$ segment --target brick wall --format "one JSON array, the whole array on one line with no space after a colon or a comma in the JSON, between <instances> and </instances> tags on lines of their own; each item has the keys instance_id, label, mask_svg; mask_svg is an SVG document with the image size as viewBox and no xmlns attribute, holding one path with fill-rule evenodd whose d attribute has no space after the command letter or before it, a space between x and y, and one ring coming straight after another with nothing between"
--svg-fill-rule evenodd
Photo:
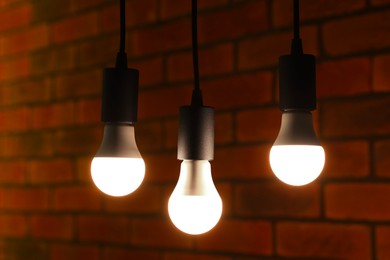
<instances>
[{"instance_id":1,"label":"brick wall","mask_svg":"<svg viewBox=\"0 0 390 260\"><path fill-rule=\"evenodd\" d=\"M190 18L190 0L127 0L127 48L130 64L141 71L139 122L136 131L139 147L147 163L146 179L138 191L124 198L113 198L102 195L91 182L89 164L100 143L103 128L100 119L101 68L113 64L118 46L118 1L98 0L1 0L0 5L0 259L111 260L127 259L158 260L277 260L309 259L314 260L390 260L390 0L301 0L302 36L305 50L318 56L318 110L315 114L316 128L327 153L327 163L323 174L315 183L297 189L277 182L268 165L268 152L278 132L280 117L277 104L277 60L279 55L288 53L291 39L291 0L199 0L199 27L201 83L206 104L216 107L216 153L212 165L215 182L224 202L223 216L219 224L207 234L197 237L188 236L175 229L167 214L167 201L178 178L180 162L176 161L177 122L178 106L189 102L192 85Z\"/></svg>"}]
</instances>

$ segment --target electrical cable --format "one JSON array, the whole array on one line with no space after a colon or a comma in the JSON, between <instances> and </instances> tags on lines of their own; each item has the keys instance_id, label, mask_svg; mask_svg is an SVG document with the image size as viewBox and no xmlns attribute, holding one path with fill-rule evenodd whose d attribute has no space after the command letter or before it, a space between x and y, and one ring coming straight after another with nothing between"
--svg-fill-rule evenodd
<instances>
[{"instance_id":1,"label":"electrical cable","mask_svg":"<svg viewBox=\"0 0 390 260\"><path fill-rule=\"evenodd\" d=\"M294 23L293 27L294 33L294 37L292 41L291 50L291 54L303 54L303 50L302 43L300 36L300 25L299 4L299 0L293 0L293 9Z\"/></svg>"},{"instance_id":2,"label":"electrical cable","mask_svg":"<svg viewBox=\"0 0 390 260\"><path fill-rule=\"evenodd\" d=\"M299 17L299 0L294 0L294 32L294 37L295 39L299 39L300 37L300 33L299 28L300 30Z\"/></svg>"},{"instance_id":3,"label":"electrical cable","mask_svg":"<svg viewBox=\"0 0 390 260\"><path fill-rule=\"evenodd\" d=\"M120 42L119 51L117 55L116 62L116 67L119 68L127 68L127 55L125 51L126 31L126 15L125 0L120 0Z\"/></svg>"},{"instance_id":4,"label":"electrical cable","mask_svg":"<svg viewBox=\"0 0 390 260\"><path fill-rule=\"evenodd\" d=\"M198 47L197 26L197 0L192 0L192 47L193 61L194 83L194 89L192 95L192 99L191 104L194 105L198 105L202 106L203 104L202 93L201 94L199 75L198 53Z\"/></svg>"}]
</instances>

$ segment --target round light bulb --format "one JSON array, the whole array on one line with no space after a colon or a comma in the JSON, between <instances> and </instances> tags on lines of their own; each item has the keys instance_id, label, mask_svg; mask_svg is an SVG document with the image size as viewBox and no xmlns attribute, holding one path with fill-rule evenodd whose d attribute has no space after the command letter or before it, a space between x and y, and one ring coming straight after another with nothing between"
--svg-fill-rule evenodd
<instances>
[{"instance_id":1,"label":"round light bulb","mask_svg":"<svg viewBox=\"0 0 390 260\"><path fill-rule=\"evenodd\" d=\"M315 180L322 172L325 162L325 153L316 136L313 128L311 112L300 112L296 111L292 112L283 112L281 127L277 138L270 151L270 165L276 177L287 184L297 186L305 185Z\"/></svg>"},{"instance_id":2,"label":"round light bulb","mask_svg":"<svg viewBox=\"0 0 390 260\"><path fill-rule=\"evenodd\" d=\"M91 172L92 178L96 186L103 192L112 196L124 196L130 194L138 188L144 179L145 171L145 164L138 150L135 140L134 127L130 125L106 125L104 129L104 134L102 143L97 153L93 159L91 165Z\"/></svg>"},{"instance_id":3,"label":"round light bulb","mask_svg":"<svg viewBox=\"0 0 390 260\"><path fill-rule=\"evenodd\" d=\"M206 160L184 160L181 165L181 169L178 182L169 200L168 207L169 215L173 223L179 230L192 235L202 234L212 229L218 222L222 213L222 201L216 189L212 179L210 163Z\"/></svg>"}]
</instances>

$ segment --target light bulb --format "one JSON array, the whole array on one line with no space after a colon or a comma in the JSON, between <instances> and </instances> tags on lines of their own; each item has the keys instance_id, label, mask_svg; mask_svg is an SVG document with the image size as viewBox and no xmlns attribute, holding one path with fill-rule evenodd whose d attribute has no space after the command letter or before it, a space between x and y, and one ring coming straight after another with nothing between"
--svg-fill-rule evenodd
<instances>
[{"instance_id":1,"label":"light bulb","mask_svg":"<svg viewBox=\"0 0 390 260\"><path fill-rule=\"evenodd\" d=\"M134 126L122 124L105 125L103 139L100 147L91 164L91 172L92 178L96 186L103 192L112 196L122 196L130 194L138 188L144 179L145 171L145 164L139 152L135 141Z\"/></svg>"},{"instance_id":2,"label":"light bulb","mask_svg":"<svg viewBox=\"0 0 390 260\"><path fill-rule=\"evenodd\" d=\"M210 163L206 160L184 160L181 165L179 180L169 200L168 207L169 215L172 221L177 228L182 231L189 234L195 235L204 233L212 229L218 222L222 213L222 201L214 184L212 179Z\"/></svg>"},{"instance_id":3,"label":"light bulb","mask_svg":"<svg viewBox=\"0 0 390 260\"><path fill-rule=\"evenodd\" d=\"M307 184L313 181L321 174L325 161L325 153L316 136L313 127L311 112L293 111L283 113L281 127L277 138L270 151L270 165L275 175L282 181L290 185L299 186Z\"/></svg>"}]
</instances>

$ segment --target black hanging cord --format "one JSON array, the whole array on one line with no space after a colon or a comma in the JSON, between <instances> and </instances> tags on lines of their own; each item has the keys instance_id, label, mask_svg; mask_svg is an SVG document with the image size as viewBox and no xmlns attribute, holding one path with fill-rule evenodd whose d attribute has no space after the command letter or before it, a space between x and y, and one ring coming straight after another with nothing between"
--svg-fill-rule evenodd
<instances>
[{"instance_id":1,"label":"black hanging cord","mask_svg":"<svg viewBox=\"0 0 390 260\"><path fill-rule=\"evenodd\" d=\"M118 68L127 68L127 55L125 51L126 30L126 15L125 0L120 0L120 45L118 55L117 53L116 66Z\"/></svg>"},{"instance_id":2,"label":"black hanging cord","mask_svg":"<svg viewBox=\"0 0 390 260\"><path fill-rule=\"evenodd\" d=\"M299 7L299 0L293 0L293 7L294 25L293 24L294 32L294 37L292 41L291 52L291 54L303 54L303 51L302 42L300 38L300 26Z\"/></svg>"},{"instance_id":3,"label":"black hanging cord","mask_svg":"<svg viewBox=\"0 0 390 260\"><path fill-rule=\"evenodd\" d=\"M201 92L199 78L199 74L198 53L198 49L197 28L197 0L192 0L192 45L193 61L194 83L194 89L192 95L192 99L191 104L193 105L197 105L202 106L203 104L202 94Z\"/></svg>"}]
</instances>

